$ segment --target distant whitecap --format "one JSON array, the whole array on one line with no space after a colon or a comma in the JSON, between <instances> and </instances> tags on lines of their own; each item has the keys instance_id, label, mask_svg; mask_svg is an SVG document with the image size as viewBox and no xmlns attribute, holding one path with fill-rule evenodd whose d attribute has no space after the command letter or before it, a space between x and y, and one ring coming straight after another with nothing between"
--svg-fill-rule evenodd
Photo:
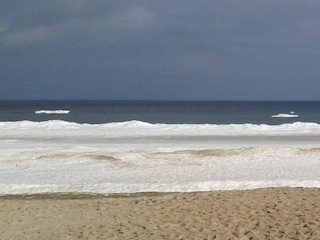
<instances>
[{"instance_id":1,"label":"distant whitecap","mask_svg":"<svg viewBox=\"0 0 320 240\"><path fill-rule=\"evenodd\" d=\"M71 112L68 110L39 110L35 111L35 114L68 114Z\"/></svg>"},{"instance_id":2,"label":"distant whitecap","mask_svg":"<svg viewBox=\"0 0 320 240\"><path fill-rule=\"evenodd\" d=\"M296 114L295 115L294 111L289 112L291 113L282 113L270 116L273 118L297 118L300 116Z\"/></svg>"}]
</instances>

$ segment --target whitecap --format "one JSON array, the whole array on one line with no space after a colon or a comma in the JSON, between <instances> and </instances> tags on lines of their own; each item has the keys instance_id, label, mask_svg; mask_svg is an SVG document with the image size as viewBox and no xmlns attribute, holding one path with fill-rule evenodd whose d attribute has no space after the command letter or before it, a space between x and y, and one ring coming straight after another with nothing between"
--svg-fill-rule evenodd
<instances>
[{"instance_id":1,"label":"whitecap","mask_svg":"<svg viewBox=\"0 0 320 240\"><path fill-rule=\"evenodd\" d=\"M283 113L277 114L270 116L273 118L297 118L300 116L296 114L292 111L289 113Z\"/></svg>"},{"instance_id":2,"label":"whitecap","mask_svg":"<svg viewBox=\"0 0 320 240\"><path fill-rule=\"evenodd\" d=\"M70 112L70 110L39 110L35 111L35 114L69 114Z\"/></svg>"}]
</instances>

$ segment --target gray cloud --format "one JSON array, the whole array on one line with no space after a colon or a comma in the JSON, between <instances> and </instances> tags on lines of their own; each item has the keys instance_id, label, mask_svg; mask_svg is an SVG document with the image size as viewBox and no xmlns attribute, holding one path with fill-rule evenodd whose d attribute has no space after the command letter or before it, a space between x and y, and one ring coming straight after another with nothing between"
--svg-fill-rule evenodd
<instances>
[{"instance_id":1,"label":"gray cloud","mask_svg":"<svg viewBox=\"0 0 320 240\"><path fill-rule=\"evenodd\" d=\"M47 1L43 0L32 0L25 2L10 0L4 0L0 9L0 81L2 98L18 98L22 95L27 98L56 98L149 99L204 99L221 100L230 99L255 100L318 99L320 70L318 62L320 51L320 3L314 0L306 1L264 1L260 0L226 1L215 0L193 1L168 1L68 0Z\"/></svg>"},{"instance_id":2,"label":"gray cloud","mask_svg":"<svg viewBox=\"0 0 320 240\"><path fill-rule=\"evenodd\" d=\"M1 27L3 36L1 36L2 42L5 47L27 47L39 44L55 45L67 43L82 43L86 45L100 43L108 43L116 41L122 38L126 31L137 31L149 28L154 20L152 16L143 7L135 6L124 1L120 5L118 1L72 1L34 1L28 2L28 5L20 6L17 10L12 3L11 13L4 17L4 22L8 23Z\"/></svg>"}]
</instances>

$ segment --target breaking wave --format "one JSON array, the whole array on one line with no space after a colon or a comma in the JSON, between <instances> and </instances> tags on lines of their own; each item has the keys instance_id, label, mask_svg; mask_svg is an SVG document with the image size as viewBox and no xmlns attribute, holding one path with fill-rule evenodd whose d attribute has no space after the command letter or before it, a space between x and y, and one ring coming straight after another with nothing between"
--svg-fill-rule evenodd
<instances>
[{"instance_id":1,"label":"breaking wave","mask_svg":"<svg viewBox=\"0 0 320 240\"><path fill-rule=\"evenodd\" d=\"M289 113L283 113L277 114L270 116L273 118L297 118L300 116L296 114L292 111Z\"/></svg>"},{"instance_id":2,"label":"breaking wave","mask_svg":"<svg viewBox=\"0 0 320 240\"><path fill-rule=\"evenodd\" d=\"M35 111L35 114L69 114L70 112L70 110L39 110Z\"/></svg>"}]
</instances>

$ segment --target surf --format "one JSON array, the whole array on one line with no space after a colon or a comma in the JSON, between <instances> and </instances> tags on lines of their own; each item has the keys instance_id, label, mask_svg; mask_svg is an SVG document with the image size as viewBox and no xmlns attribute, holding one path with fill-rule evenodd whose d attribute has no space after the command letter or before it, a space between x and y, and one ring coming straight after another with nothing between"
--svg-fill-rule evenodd
<instances>
[{"instance_id":1,"label":"surf","mask_svg":"<svg viewBox=\"0 0 320 240\"><path fill-rule=\"evenodd\" d=\"M35 114L69 114L70 112L70 110L39 110L35 111Z\"/></svg>"}]
</instances>

